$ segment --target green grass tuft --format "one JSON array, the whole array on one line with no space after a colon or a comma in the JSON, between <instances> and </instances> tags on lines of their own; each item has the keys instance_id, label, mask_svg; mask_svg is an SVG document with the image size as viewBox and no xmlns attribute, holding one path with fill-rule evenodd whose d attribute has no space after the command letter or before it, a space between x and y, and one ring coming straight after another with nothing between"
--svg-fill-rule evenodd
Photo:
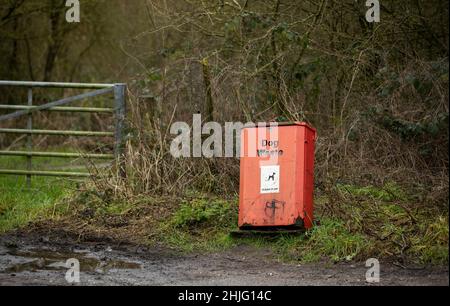
<instances>
[{"instance_id":1,"label":"green grass tuft","mask_svg":"<svg viewBox=\"0 0 450 306\"><path fill-rule=\"evenodd\" d=\"M368 199L372 199L387 202L398 201L396 200L404 201L408 200L408 197L404 190L395 183L390 182L381 187L382 188L371 186L360 187L352 185L345 185L341 184L337 185L338 190L344 193L351 194L349 195L357 196Z\"/></svg>"},{"instance_id":2,"label":"green grass tuft","mask_svg":"<svg viewBox=\"0 0 450 306\"><path fill-rule=\"evenodd\" d=\"M64 205L57 205L61 199L68 195L75 184L66 179L42 177L32 177L32 187L30 190L26 184L26 178L23 176L18 176L0 175L0 233L23 227L32 222L41 219L49 219L55 217L64 210ZM0 157L0 168L5 169L25 169L26 162L26 158L22 157ZM48 167L59 167L64 164L62 159L38 158L33 161L33 169L45 169Z\"/></svg>"},{"instance_id":3,"label":"green grass tuft","mask_svg":"<svg viewBox=\"0 0 450 306\"><path fill-rule=\"evenodd\" d=\"M293 246L298 255L298 260L307 262L322 259L326 259L328 258L335 262L344 261L351 261L359 257L370 248L372 243L370 239L362 234L350 232L343 221L326 218L321 221L321 225L314 228L306 234L305 238Z\"/></svg>"},{"instance_id":4,"label":"green grass tuft","mask_svg":"<svg viewBox=\"0 0 450 306\"><path fill-rule=\"evenodd\" d=\"M33 178L33 186L30 190L26 186L26 180L24 177L4 176L0 176L0 234L14 229L23 227L30 223L39 219L48 219L56 217L64 207L55 204L69 194L70 183L61 180L46 178Z\"/></svg>"},{"instance_id":5,"label":"green grass tuft","mask_svg":"<svg viewBox=\"0 0 450 306\"><path fill-rule=\"evenodd\" d=\"M231 202L215 198L214 199L202 198L197 198L182 204L180 208L175 214L170 223L176 227L190 227L203 224L213 224L218 226L223 225L227 225L227 222L234 219L231 215L233 208L236 204L235 202L231 203Z\"/></svg>"},{"instance_id":6,"label":"green grass tuft","mask_svg":"<svg viewBox=\"0 0 450 306\"><path fill-rule=\"evenodd\" d=\"M183 202L180 207L176 210L171 219L167 222L161 221L159 231L158 240L162 240L170 246L190 252L195 251L213 251L222 250L234 246L235 242L229 235L231 231L237 227L237 199L225 200L213 197L200 196L191 200Z\"/></svg>"},{"instance_id":7,"label":"green grass tuft","mask_svg":"<svg viewBox=\"0 0 450 306\"><path fill-rule=\"evenodd\" d=\"M246 240L246 242L258 247L262 247L271 248L279 257L283 261L306 263L321 261L332 261L336 262L345 261L350 261L361 258L372 246L372 241L365 236L358 233L354 233L350 232L344 223L336 219L326 218L321 221L321 226L317 226L303 235L296 236L288 235L281 235L275 238L264 238L252 239L252 241Z\"/></svg>"}]
</instances>

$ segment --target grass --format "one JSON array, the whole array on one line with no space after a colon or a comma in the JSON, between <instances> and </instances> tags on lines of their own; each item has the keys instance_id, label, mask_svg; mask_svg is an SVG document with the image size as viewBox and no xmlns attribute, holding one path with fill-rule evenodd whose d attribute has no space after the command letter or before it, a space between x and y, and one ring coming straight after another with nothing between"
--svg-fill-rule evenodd
<instances>
[{"instance_id":1,"label":"grass","mask_svg":"<svg viewBox=\"0 0 450 306\"><path fill-rule=\"evenodd\" d=\"M68 188L71 184L57 179L41 178L33 178L33 188L29 190L26 186L26 179L22 177L7 176L9 177L0 177L0 234L10 230L23 227L30 223L39 219L50 219L55 217L60 212L61 206L57 206L56 203L69 193Z\"/></svg>"},{"instance_id":2,"label":"grass","mask_svg":"<svg viewBox=\"0 0 450 306\"><path fill-rule=\"evenodd\" d=\"M408 200L408 197L404 190L396 184L392 182L388 182L383 186L381 188L373 186L366 186L362 187L351 185L338 184L337 188L340 192L349 194L355 196L362 197L368 199L378 200L387 202L391 202L396 200L400 200L404 201Z\"/></svg>"},{"instance_id":3,"label":"grass","mask_svg":"<svg viewBox=\"0 0 450 306\"><path fill-rule=\"evenodd\" d=\"M282 261L300 262L305 263L323 260L340 261L350 261L356 259L367 251L373 243L363 235L356 233L352 233L347 230L343 222L331 219L324 219L321 225L301 236L281 235L277 238L266 238L262 237L238 239L231 238L230 232L236 229L236 221L223 223L219 220L217 224L209 223L214 220L203 219L203 224L195 222L188 227L186 225L178 226L181 214L185 220L187 211L191 212L191 209L182 208L168 224L162 224L163 230L158 238L163 240L169 245L187 252L198 251L210 252L223 250L243 244L251 245L257 248L271 249ZM197 213L193 213L191 220L197 220ZM230 213L236 209L230 209L225 215ZM228 205L224 205L221 209L227 209Z\"/></svg>"},{"instance_id":4,"label":"grass","mask_svg":"<svg viewBox=\"0 0 450 306\"><path fill-rule=\"evenodd\" d=\"M420 264L448 264L448 212L440 212L409 203L411 196L395 183L389 183L382 187L368 186L336 186L335 190L338 204L334 203L333 194L319 197L316 202L320 225L300 236L281 236L277 238L232 239L228 233L237 228L238 199L225 201L219 198L197 195L192 199L185 201L176 209L171 218L160 222L156 239L176 248L186 251L217 251L243 244L250 244L258 248L270 248L283 261L300 262L304 263L324 260L334 262L358 260L365 260L372 257L380 258L390 258L404 262L412 262Z\"/></svg>"},{"instance_id":5,"label":"grass","mask_svg":"<svg viewBox=\"0 0 450 306\"><path fill-rule=\"evenodd\" d=\"M222 250L234 246L235 243L229 234L232 230L236 228L237 220L237 211L238 205L236 199L224 200L216 197L212 197L197 195L196 198L183 201L179 207L168 221L160 222L158 239L162 240L170 246L175 247L190 252L198 250L205 251L213 251Z\"/></svg>"},{"instance_id":6,"label":"grass","mask_svg":"<svg viewBox=\"0 0 450 306\"><path fill-rule=\"evenodd\" d=\"M32 187L30 190L26 184L26 178L22 176L6 176L0 175L0 233L4 233L11 230L23 227L30 223L40 219L50 219L56 217L61 211L62 207L55 204L69 194L75 183L58 178L36 177L32 177ZM5 169L23 169L26 159L22 157L0 157L0 168ZM56 167L62 165L62 161L58 160L44 159L36 159L35 162L36 167L44 168L50 166Z\"/></svg>"},{"instance_id":7,"label":"grass","mask_svg":"<svg viewBox=\"0 0 450 306\"><path fill-rule=\"evenodd\" d=\"M337 186L331 197L337 199L336 201L331 200L328 206L332 206L331 216L345 221L347 229L351 232L361 234L371 242L365 250L369 256L383 258L392 258L407 262L411 261L422 264L448 264L449 243L449 224L448 209L443 211L433 205L415 202L413 197L396 184L391 182L379 188L372 186L361 187L355 186Z\"/></svg>"},{"instance_id":8,"label":"grass","mask_svg":"<svg viewBox=\"0 0 450 306\"><path fill-rule=\"evenodd\" d=\"M276 238L232 239L229 232L237 229L238 199L234 197L228 199L196 192L187 192L183 198L168 199L158 196L140 196L127 200L117 199L107 190L99 192L96 188L68 197L73 184L61 179L34 178L32 191L25 188L25 177L4 177L0 178L0 233L25 226L34 221L53 219L57 217L68 218L70 224L83 224L83 230L101 233L122 239L150 244L161 244L187 252L217 252L244 244L260 248L271 249L282 261L306 263L325 260L332 262L363 260L373 257L398 259L409 262L440 265L448 263L448 240L449 236L448 211L442 211L411 203L413 197L399 186L392 182L380 187L372 186L337 185L327 194L316 198L317 214L320 220L320 225L300 236L290 236L282 235ZM67 195L68 202L76 204L77 211L68 213L65 209L70 205L60 205ZM12 158L7 163L16 163Z\"/></svg>"},{"instance_id":9,"label":"grass","mask_svg":"<svg viewBox=\"0 0 450 306\"><path fill-rule=\"evenodd\" d=\"M350 232L342 221L334 219L325 218L321 221L321 225L309 231L302 237L290 237L282 239L276 243L276 247L280 252L281 256L286 259L291 261L308 262L313 262L323 260L330 260L334 262L347 261L351 261L355 259L362 259L362 255L367 254L372 246L372 241L360 233L354 233Z\"/></svg>"},{"instance_id":10,"label":"grass","mask_svg":"<svg viewBox=\"0 0 450 306\"><path fill-rule=\"evenodd\" d=\"M282 261L311 262L322 260L343 261L351 261L370 249L372 242L361 234L350 232L342 221L326 218L322 220L321 226L315 228L302 236L296 236L282 235L277 238L266 238L262 237L238 239L231 238L230 232L237 229L238 200L234 198L226 201L220 198L196 195L197 197L183 202L174 213L170 219L159 223L159 230L153 242L163 242L170 246L187 252L200 251L212 252L223 250L243 244L248 244L258 248L272 249Z\"/></svg>"}]
</instances>

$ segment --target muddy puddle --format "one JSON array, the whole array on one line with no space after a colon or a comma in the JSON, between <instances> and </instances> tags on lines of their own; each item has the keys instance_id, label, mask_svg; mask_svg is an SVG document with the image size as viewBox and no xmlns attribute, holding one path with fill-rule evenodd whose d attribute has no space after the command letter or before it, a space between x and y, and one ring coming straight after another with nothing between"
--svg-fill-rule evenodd
<instances>
[{"instance_id":1,"label":"muddy puddle","mask_svg":"<svg viewBox=\"0 0 450 306\"><path fill-rule=\"evenodd\" d=\"M34 250L23 251L17 250L8 250L7 255L13 256L18 263L14 264L2 271L4 273L20 273L27 272L50 271L67 271L67 260L72 259L77 259L80 264L80 272L88 272L105 273L114 270L137 270L141 269L141 264L135 262L131 262L107 258L98 258L86 251L72 252L62 252L47 250L32 249Z\"/></svg>"}]
</instances>

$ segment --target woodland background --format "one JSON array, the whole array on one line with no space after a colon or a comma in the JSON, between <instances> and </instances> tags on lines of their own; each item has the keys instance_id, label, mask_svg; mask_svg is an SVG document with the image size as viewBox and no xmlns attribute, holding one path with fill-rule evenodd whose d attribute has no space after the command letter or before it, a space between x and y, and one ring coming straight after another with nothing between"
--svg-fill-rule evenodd
<instances>
[{"instance_id":1,"label":"woodland background","mask_svg":"<svg viewBox=\"0 0 450 306\"><path fill-rule=\"evenodd\" d=\"M434 211L433 216L448 215L448 181L449 47L448 0L381 0L381 23L367 23L365 1L309 0L109 0L81 0L81 24L66 23L64 0L0 0L0 79L15 80L85 82L125 82L129 84L130 124L128 154L129 176L125 183L111 178L104 184L120 197L132 198L137 195L178 193L190 188L224 196L235 195L238 189L239 163L234 159L212 160L173 160L168 152L171 137L167 131L173 121L191 121L193 113L202 112L204 120L255 122L276 119L307 121L318 129L316 188L318 194L328 194L327 210L345 216L349 210L341 206L342 196L335 192L336 186L396 186L407 191L409 204ZM10 103L22 94L1 89L0 96ZM105 121L89 118L76 124L104 127ZM0 144L11 145L11 139L0 138ZM48 141L40 145L55 145ZM118 193L117 184L123 187Z\"/></svg>"}]
</instances>

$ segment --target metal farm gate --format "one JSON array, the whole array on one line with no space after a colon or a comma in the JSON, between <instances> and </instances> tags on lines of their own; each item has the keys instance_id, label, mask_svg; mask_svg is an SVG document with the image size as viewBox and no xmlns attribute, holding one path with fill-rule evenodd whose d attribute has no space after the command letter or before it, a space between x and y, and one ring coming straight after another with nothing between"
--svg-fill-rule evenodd
<instances>
[{"instance_id":1,"label":"metal farm gate","mask_svg":"<svg viewBox=\"0 0 450 306\"><path fill-rule=\"evenodd\" d=\"M20 87L28 89L28 97L27 105L6 105L0 104L0 110L9 110L14 112L4 115L0 115L0 134L18 134L27 135L26 147L26 151L8 151L0 150L0 156L21 156L27 158L27 170L10 170L0 169L0 175L23 175L27 177L27 185L31 186L31 176L73 177L90 177L89 173L74 172L48 171L41 170L37 171L33 171L32 164L33 157L66 158L82 158L112 160L119 161L124 151L124 141L126 109L126 84L99 84L65 83L31 82L11 81L0 81L0 86ZM42 130L33 128L33 114L37 112L58 112L81 113L104 113L113 115L115 118L115 131L85 131L63 130ZM33 135L67 136L82 137L108 137L115 138L114 154L98 154L43 152L39 152L33 151ZM85 93L37 106L33 104L33 88L53 88L94 90ZM78 107L72 107L66 106L72 103L98 96L112 94L114 97L114 107L108 108ZM16 128L4 128L4 122L21 117L27 117L27 125L26 129Z\"/></svg>"}]
</instances>

